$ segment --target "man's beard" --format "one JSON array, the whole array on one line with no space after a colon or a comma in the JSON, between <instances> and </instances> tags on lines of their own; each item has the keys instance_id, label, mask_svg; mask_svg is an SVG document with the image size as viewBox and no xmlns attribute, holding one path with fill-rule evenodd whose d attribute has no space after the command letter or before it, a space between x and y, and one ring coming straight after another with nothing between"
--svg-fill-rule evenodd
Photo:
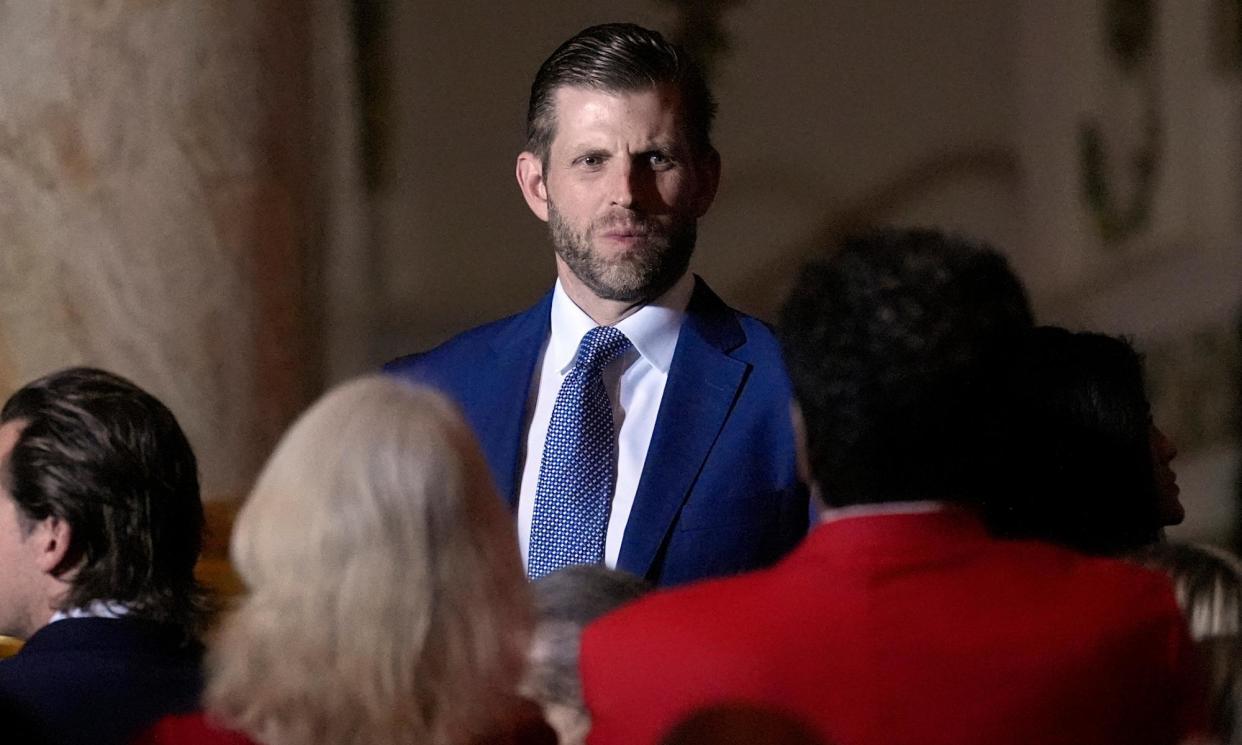
<instances>
[{"instance_id":1,"label":"man's beard","mask_svg":"<svg viewBox=\"0 0 1242 745\"><path fill-rule=\"evenodd\" d=\"M697 226L694 220L676 223L667 228L655 220L634 213L622 214L592 220L585 232L577 233L549 201L549 227L556 252L582 284L600 299L625 302L646 302L658 297L671 287L687 270L696 242ZM613 228L623 226L640 234L642 238L640 243L608 259L595 249L591 238Z\"/></svg>"}]
</instances>

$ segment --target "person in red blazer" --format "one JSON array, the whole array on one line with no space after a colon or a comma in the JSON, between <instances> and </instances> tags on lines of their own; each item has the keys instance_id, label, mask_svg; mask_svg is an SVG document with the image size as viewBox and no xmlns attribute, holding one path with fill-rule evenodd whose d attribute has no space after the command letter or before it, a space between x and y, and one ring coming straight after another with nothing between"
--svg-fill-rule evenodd
<instances>
[{"instance_id":1,"label":"person in red blazer","mask_svg":"<svg viewBox=\"0 0 1242 745\"><path fill-rule=\"evenodd\" d=\"M1008 339L1032 323L1024 292L1002 258L991 250L930 232L884 232L848 240L827 263L806 268L782 315L782 337L799 401L809 474L828 505L824 520L789 557L768 570L655 594L602 619L585 630L580 659L585 699L593 720L589 745L652 744L690 712L725 700L771 706L804 720L835 745L1166 744L1201 730L1203 713L1196 661L1167 581L1143 569L1045 544L992 539L971 507L986 487L971 459L979 450L989 371Z\"/></svg>"}]
</instances>

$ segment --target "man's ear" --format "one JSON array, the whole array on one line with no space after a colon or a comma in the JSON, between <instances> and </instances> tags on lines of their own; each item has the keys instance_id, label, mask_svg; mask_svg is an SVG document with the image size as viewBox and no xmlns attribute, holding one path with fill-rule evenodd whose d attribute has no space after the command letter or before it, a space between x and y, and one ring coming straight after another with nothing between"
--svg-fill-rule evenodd
<instances>
[{"instance_id":1,"label":"man's ear","mask_svg":"<svg viewBox=\"0 0 1242 745\"><path fill-rule=\"evenodd\" d=\"M69 569L68 563L72 534L72 528L66 520L54 516L38 521L28 539L32 544L36 566L45 574L59 576Z\"/></svg>"},{"instance_id":2,"label":"man's ear","mask_svg":"<svg viewBox=\"0 0 1242 745\"><path fill-rule=\"evenodd\" d=\"M546 222L549 218L548 207L548 199L542 159L530 151L524 151L517 157L516 168L516 177L523 196L532 212L540 219Z\"/></svg>"},{"instance_id":3,"label":"man's ear","mask_svg":"<svg viewBox=\"0 0 1242 745\"><path fill-rule=\"evenodd\" d=\"M717 150L712 146L707 153L699 157L698 168L699 173L698 188L694 204L696 217L700 218L704 216L710 208L717 193L721 175L721 159Z\"/></svg>"}]
</instances>

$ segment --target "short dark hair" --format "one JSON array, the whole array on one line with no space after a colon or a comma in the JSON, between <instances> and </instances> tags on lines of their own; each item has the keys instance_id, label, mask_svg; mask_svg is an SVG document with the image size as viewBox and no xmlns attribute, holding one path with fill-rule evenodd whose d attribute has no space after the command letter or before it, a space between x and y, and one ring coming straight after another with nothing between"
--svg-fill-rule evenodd
<instances>
[{"instance_id":1,"label":"short dark hair","mask_svg":"<svg viewBox=\"0 0 1242 745\"><path fill-rule=\"evenodd\" d=\"M127 380L102 370L80 367L58 371L28 384L12 395L0 411L0 422L25 422L1 474L25 524L32 529L34 523L54 516L70 525L71 539L65 567L75 570L62 607L82 607L97 599L124 602L134 616L178 624L188 631L196 631L204 608L203 594L192 572L202 547L203 514L195 455L174 416L159 400Z\"/></svg>"},{"instance_id":2,"label":"short dark hair","mask_svg":"<svg viewBox=\"0 0 1242 745\"><path fill-rule=\"evenodd\" d=\"M629 23L613 23L588 27L562 44L542 64L532 84L527 115L527 150L536 154L546 163L556 128L554 95L557 89L565 86L589 88L610 93L639 91L666 84L674 85L680 93L685 127L692 144L702 154L712 149L710 134L716 106L700 67L682 47L669 42L658 32Z\"/></svg>"},{"instance_id":3,"label":"short dark hair","mask_svg":"<svg viewBox=\"0 0 1242 745\"><path fill-rule=\"evenodd\" d=\"M969 500L977 496L970 455L974 424L982 406L977 389L1003 340L1032 326L1027 294L1000 254L984 245L926 230L883 230L847 238L829 259L805 266L781 313L779 331L795 392L804 416L810 468L830 505L921 499Z\"/></svg>"},{"instance_id":4,"label":"short dark hair","mask_svg":"<svg viewBox=\"0 0 1242 745\"><path fill-rule=\"evenodd\" d=\"M996 471L997 487L985 498L986 513L993 532L1007 537L1047 539L1092 554L1115 554L1133 550L1158 540L1159 524L1154 458L1150 444L1151 411L1144 387L1141 357L1127 340L1089 332L1073 332L1057 327L1039 327L1026 334L998 378L987 460Z\"/></svg>"}]
</instances>

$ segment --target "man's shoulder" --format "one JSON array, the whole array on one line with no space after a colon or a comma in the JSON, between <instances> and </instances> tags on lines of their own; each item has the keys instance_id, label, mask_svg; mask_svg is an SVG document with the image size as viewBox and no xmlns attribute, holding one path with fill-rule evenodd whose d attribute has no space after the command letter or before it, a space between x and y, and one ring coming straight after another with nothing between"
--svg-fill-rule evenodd
<instances>
[{"instance_id":1,"label":"man's shoulder","mask_svg":"<svg viewBox=\"0 0 1242 745\"><path fill-rule=\"evenodd\" d=\"M182 630L171 625L137 619L70 618L49 624L34 634L18 654L0 662L0 697L21 707L53 742L74 742L82 732L91 732L93 743L128 743L133 736L166 714L192 711L198 704L202 687L201 644L186 640Z\"/></svg>"},{"instance_id":2,"label":"man's shoulder","mask_svg":"<svg viewBox=\"0 0 1242 745\"><path fill-rule=\"evenodd\" d=\"M398 357L382 366L385 373L412 379L432 378L429 382L435 383L438 375L451 374L455 371L478 364L496 352L498 346L502 348L517 340L534 340L546 333L551 293L534 305L518 313L480 325L459 333L431 349Z\"/></svg>"},{"instance_id":3,"label":"man's shoulder","mask_svg":"<svg viewBox=\"0 0 1242 745\"><path fill-rule=\"evenodd\" d=\"M687 309L687 327L710 345L719 349L736 358L756 366L761 370L770 370L782 377L785 375L781 346L773 329L768 323L731 306L719 297L701 277L696 277L695 289Z\"/></svg>"},{"instance_id":4,"label":"man's shoulder","mask_svg":"<svg viewBox=\"0 0 1242 745\"><path fill-rule=\"evenodd\" d=\"M197 664L202 655L203 648L200 642L189 637L184 630L175 625L142 619L124 618L69 618L49 624L33 634L17 654L0 662L0 667L13 672L27 667L35 669L53 659L60 660L80 657L86 660L101 660L111 657L126 659L140 654L147 663L163 657L178 664Z\"/></svg>"},{"instance_id":5,"label":"man's shoulder","mask_svg":"<svg viewBox=\"0 0 1242 745\"><path fill-rule=\"evenodd\" d=\"M598 640L608 647L618 639L659 648L679 648L682 637L701 640L707 630L719 627L722 618L738 618L738 606L750 604L756 598L770 594L784 569L778 563L776 566L735 575L704 580L685 585L659 590L602 617L587 627L583 639L584 650Z\"/></svg>"},{"instance_id":6,"label":"man's shoulder","mask_svg":"<svg viewBox=\"0 0 1242 745\"><path fill-rule=\"evenodd\" d=\"M993 558L1005 557L1017 573L1047 578L1049 584L1066 585L1081 585L1099 588L1102 593L1152 593L1171 596L1170 584L1166 575L1120 558L1092 556L1061 546L1037 540L1006 540L995 538L990 540L993 552Z\"/></svg>"}]
</instances>

